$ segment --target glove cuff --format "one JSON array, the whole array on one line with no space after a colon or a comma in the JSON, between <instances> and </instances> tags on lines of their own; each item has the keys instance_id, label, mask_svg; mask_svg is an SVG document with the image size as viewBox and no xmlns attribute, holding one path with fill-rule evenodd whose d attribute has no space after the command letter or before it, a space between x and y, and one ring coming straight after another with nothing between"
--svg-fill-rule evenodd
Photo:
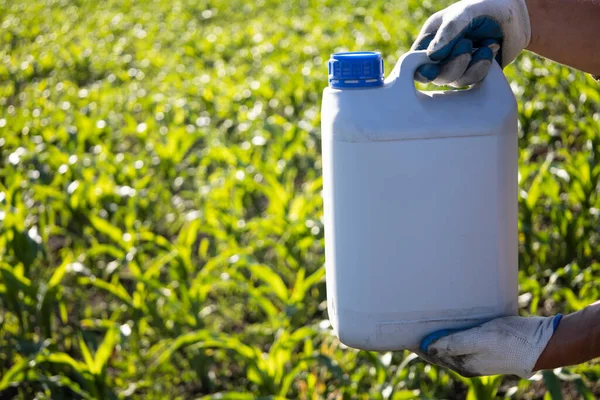
<instances>
[{"instance_id":1,"label":"glove cuff","mask_svg":"<svg viewBox=\"0 0 600 400\"><path fill-rule=\"evenodd\" d=\"M552 317L539 318L539 325L532 336L531 347L523 362L524 370L520 371L517 375L525 379L531 378L534 374L533 369L538 360L557 328L562 318L562 314L557 314L556 316Z\"/></svg>"}]
</instances>

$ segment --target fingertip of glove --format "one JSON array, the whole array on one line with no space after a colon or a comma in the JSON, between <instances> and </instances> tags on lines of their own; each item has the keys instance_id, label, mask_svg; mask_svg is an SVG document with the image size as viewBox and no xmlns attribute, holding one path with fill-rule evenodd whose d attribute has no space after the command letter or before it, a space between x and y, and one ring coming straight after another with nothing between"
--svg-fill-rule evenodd
<instances>
[{"instance_id":1,"label":"fingertip of glove","mask_svg":"<svg viewBox=\"0 0 600 400\"><path fill-rule=\"evenodd\" d=\"M412 49L415 50L426 50L429 46L435 35L434 33L427 33L422 36L413 44Z\"/></svg>"},{"instance_id":2,"label":"fingertip of glove","mask_svg":"<svg viewBox=\"0 0 600 400\"><path fill-rule=\"evenodd\" d=\"M478 83L482 81L486 76L489 70L491 64L491 60L487 59L481 59L476 62L470 64L463 76L453 83L453 87L465 87L473 85Z\"/></svg>"},{"instance_id":3,"label":"fingertip of glove","mask_svg":"<svg viewBox=\"0 0 600 400\"><path fill-rule=\"evenodd\" d=\"M487 61L491 62L492 61L494 57L494 53L492 49L488 47L481 47L473 53L470 64L470 66L482 61Z\"/></svg>"},{"instance_id":4,"label":"fingertip of glove","mask_svg":"<svg viewBox=\"0 0 600 400\"><path fill-rule=\"evenodd\" d=\"M428 57L433 61L442 61L447 58L450 54L452 50L453 47L449 44L438 49L432 48L434 49L428 49Z\"/></svg>"},{"instance_id":5,"label":"fingertip of glove","mask_svg":"<svg viewBox=\"0 0 600 400\"><path fill-rule=\"evenodd\" d=\"M436 64L425 64L418 68L415 74L415 79L422 83L428 83L436 79L440 72L440 66Z\"/></svg>"},{"instance_id":6,"label":"fingertip of glove","mask_svg":"<svg viewBox=\"0 0 600 400\"><path fill-rule=\"evenodd\" d=\"M467 39L462 39L456 43L451 52L449 58L451 59L459 56L465 54L471 54L473 51L473 44L471 40Z\"/></svg>"}]
</instances>

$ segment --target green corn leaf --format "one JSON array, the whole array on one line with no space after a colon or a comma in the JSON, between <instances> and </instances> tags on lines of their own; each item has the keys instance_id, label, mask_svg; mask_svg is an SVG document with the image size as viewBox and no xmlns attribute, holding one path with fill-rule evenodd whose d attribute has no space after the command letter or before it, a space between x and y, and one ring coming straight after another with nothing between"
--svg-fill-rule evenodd
<instances>
[{"instance_id":1,"label":"green corn leaf","mask_svg":"<svg viewBox=\"0 0 600 400\"><path fill-rule=\"evenodd\" d=\"M202 259L204 259L207 257L208 251L210 244L210 240L207 238L203 238L200 243L198 250L198 257Z\"/></svg>"},{"instance_id":2,"label":"green corn leaf","mask_svg":"<svg viewBox=\"0 0 600 400\"><path fill-rule=\"evenodd\" d=\"M419 399L420 397L418 393L418 391L405 390L401 390L393 393L391 397L391 400L406 400Z\"/></svg>"},{"instance_id":3,"label":"green corn leaf","mask_svg":"<svg viewBox=\"0 0 600 400\"><path fill-rule=\"evenodd\" d=\"M105 255L103 254L109 255L116 259L121 259L125 257L126 253L122 250L113 245L107 244L96 244L90 248L87 252L88 256L92 257L96 257L100 255Z\"/></svg>"},{"instance_id":4,"label":"green corn leaf","mask_svg":"<svg viewBox=\"0 0 600 400\"><path fill-rule=\"evenodd\" d=\"M318 283L322 282L325 276L325 269L324 267L320 267L307 278L305 279L303 287L304 288L304 292L308 291L311 287Z\"/></svg>"},{"instance_id":5,"label":"green corn leaf","mask_svg":"<svg viewBox=\"0 0 600 400\"><path fill-rule=\"evenodd\" d=\"M219 337L212 340L208 340L204 342L202 347L210 347L227 349L234 350L238 354L244 358L248 362L253 363L257 361L261 353L258 349L245 344L236 338L230 337Z\"/></svg>"},{"instance_id":6,"label":"green corn leaf","mask_svg":"<svg viewBox=\"0 0 600 400\"><path fill-rule=\"evenodd\" d=\"M4 373L4 375L0 381L0 392L7 389L12 384L20 382L24 377L23 372L28 369L31 361L30 359L24 359L19 362L14 364L10 369Z\"/></svg>"},{"instance_id":7,"label":"green corn leaf","mask_svg":"<svg viewBox=\"0 0 600 400\"><path fill-rule=\"evenodd\" d=\"M289 337L289 342L295 345L297 343L301 341L312 337L317 334L316 333L316 332L313 328L309 327L303 327L294 331Z\"/></svg>"},{"instance_id":8,"label":"green corn leaf","mask_svg":"<svg viewBox=\"0 0 600 400\"><path fill-rule=\"evenodd\" d=\"M65 353L61 352L54 352L47 355L38 358L39 362L45 362L53 364L69 366L74 371L80 374L84 374L90 372L89 368L84 364L74 359L69 355Z\"/></svg>"},{"instance_id":9,"label":"green corn leaf","mask_svg":"<svg viewBox=\"0 0 600 400\"><path fill-rule=\"evenodd\" d=\"M299 301L304 297L304 285L306 270L305 268L300 268L297 273L293 289L292 290L292 294L290 297L290 303L294 304Z\"/></svg>"},{"instance_id":10,"label":"green corn leaf","mask_svg":"<svg viewBox=\"0 0 600 400\"><path fill-rule=\"evenodd\" d=\"M90 215L89 219L92 225L97 231L101 233L107 237L112 241L117 244L121 246L121 248L127 250L130 246L124 240L124 232L120 229L113 225L109 222L99 217L94 215Z\"/></svg>"},{"instance_id":11,"label":"green corn leaf","mask_svg":"<svg viewBox=\"0 0 600 400\"><path fill-rule=\"evenodd\" d=\"M145 231L141 233L140 234L140 240L153 243L157 246L168 250L172 248L171 242L167 239L164 237L151 232Z\"/></svg>"},{"instance_id":12,"label":"green corn leaf","mask_svg":"<svg viewBox=\"0 0 600 400\"><path fill-rule=\"evenodd\" d=\"M375 352L367 351L361 351L362 354L368 358L371 363L375 368L376 374L376 381L378 385L382 385L385 381L387 376L386 369L383 365Z\"/></svg>"},{"instance_id":13,"label":"green corn leaf","mask_svg":"<svg viewBox=\"0 0 600 400\"><path fill-rule=\"evenodd\" d=\"M167 345L165 349L158 355L152 365L156 368L158 366L166 362L174 353L180 349L193 344L210 340L211 336L209 332L205 330L200 331L192 332L186 334L179 337L174 341Z\"/></svg>"},{"instance_id":14,"label":"green corn leaf","mask_svg":"<svg viewBox=\"0 0 600 400\"><path fill-rule=\"evenodd\" d=\"M70 256L66 256L61 265L54 271L42 296L38 296L40 299L37 306L38 315L39 319L39 323L43 329L46 337L51 337L52 319L55 313L54 309L58 304L60 290L62 281L66 273L72 257Z\"/></svg>"},{"instance_id":15,"label":"green corn leaf","mask_svg":"<svg viewBox=\"0 0 600 400\"><path fill-rule=\"evenodd\" d=\"M255 365L252 365L248 367L247 373L247 377L249 381L258 385L264 385L268 380L267 371L262 371L264 370L260 369Z\"/></svg>"},{"instance_id":16,"label":"green corn leaf","mask_svg":"<svg viewBox=\"0 0 600 400\"><path fill-rule=\"evenodd\" d=\"M567 288L563 288L562 291L561 291L567 303L572 309L576 310L580 310L584 308L588 305L588 303L580 300L573 292L571 289Z\"/></svg>"},{"instance_id":17,"label":"green corn leaf","mask_svg":"<svg viewBox=\"0 0 600 400\"><path fill-rule=\"evenodd\" d=\"M62 323L65 324L68 322L68 315L67 306L65 302L63 301L61 301L58 306L59 306L59 315Z\"/></svg>"},{"instance_id":18,"label":"green corn leaf","mask_svg":"<svg viewBox=\"0 0 600 400\"><path fill-rule=\"evenodd\" d=\"M201 400L254 400L256 399L255 395L251 393L235 392L219 392L221 393L209 394L198 399Z\"/></svg>"},{"instance_id":19,"label":"green corn leaf","mask_svg":"<svg viewBox=\"0 0 600 400\"><path fill-rule=\"evenodd\" d=\"M72 392L77 395L81 398L85 400L89 399L93 399L93 397L82 389L80 385L67 377L63 375L56 375L48 377L44 375L39 375L37 379L39 381L50 387L63 388L68 388Z\"/></svg>"},{"instance_id":20,"label":"green corn leaf","mask_svg":"<svg viewBox=\"0 0 600 400\"><path fill-rule=\"evenodd\" d=\"M95 374L103 374L105 370L109 360L114 351L115 347L118 343L120 338L120 334L119 327L113 324L113 327L107 330L104 339L102 343L99 347L94 357L94 370Z\"/></svg>"},{"instance_id":21,"label":"green corn leaf","mask_svg":"<svg viewBox=\"0 0 600 400\"><path fill-rule=\"evenodd\" d=\"M308 362L308 361L313 360L327 369L337 379L344 379L344 372L337 361L333 358L327 355L323 354L318 354L318 355L302 359Z\"/></svg>"},{"instance_id":22,"label":"green corn leaf","mask_svg":"<svg viewBox=\"0 0 600 400\"><path fill-rule=\"evenodd\" d=\"M31 281L21 275L15 273L11 267L0 264L0 275L5 283L6 294L3 296L7 303L7 307L16 315L22 330L26 330L27 320L25 313L25 305L20 297L22 293L31 298L36 298L36 290L31 285Z\"/></svg>"},{"instance_id":23,"label":"green corn leaf","mask_svg":"<svg viewBox=\"0 0 600 400\"><path fill-rule=\"evenodd\" d=\"M586 386L585 382L581 379L575 379L575 384L577 391L581 397L581 399L588 400L594 400L595 398L594 393Z\"/></svg>"},{"instance_id":24,"label":"green corn leaf","mask_svg":"<svg viewBox=\"0 0 600 400\"><path fill-rule=\"evenodd\" d=\"M161 268L166 265L174 259L177 255L176 251L171 251L173 252L166 253L159 257L144 271L143 276L143 280L147 281L159 276Z\"/></svg>"},{"instance_id":25,"label":"green corn leaf","mask_svg":"<svg viewBox=\"0 0 600 400\"><path fill-rule=\"evenodd\" d=\"M562 397L561 385L560 381L556 375L550 370L542 371L543 379L545 385L549 395L552 400L562 400L563 396Z\"/></svg>"},{"instance_id":26,"label":"green corn leaf","mask_svg":"<svg viewBox=\"0 0 600 400\"><path fill-rule=\"evenodd\" d=\"M543 180L546 175L548 169L553 159L553 155L549 155L544 162L537 173L527 193L527 198L525 203L529 209L532 209L537 202L541 194L542 184Z\"/></svg>"},{"instance_id":27,"label":"green corn leaf","mask_svg":"<svg viewBox=\"0 0 600 400\"><path fill-rule=\"evenodd\" d=\"M290 197L289 193L281 183L272 175L268 174L264 176L266 184L264 191L269 199L268 213L271 215L282 216L287 207Z\"/></svg>"},{"instance_id":28,"label":"green corn leaf","mask_svg":"<svg viewBox=\"0 0 600 400\"><path fill-rule=\"evenodd\" d=\"M177 241L178 246L184 248L189 253L193 245L198 237L198 232L202 223L196 219L195 220L189 221L180 231Z\"/></svg>"},{"instance_id":29,"label":"green corn leaf","mask_svg":"<svg viewBox=\"0 0 600 400\"><path fill-rule=\"evenodd\" d=\"M305 360L303 360L300 362L287 373L283 376L279 392L279 396L286 396L288 393L297 375L299 374L307 368L308 364Z\"/></svg>"},{"instance_id":30,"label":"green corn leaf","mask_svg":"<svg viewBox=\"0 0 600 400\"><path fill-rule=\"evenodd\" d=\"M28 294L33 294L36 293L32 291L31 280L24 276L19 274L15 274L12 268L4 265L0 265L0 271L4 276L5 281L10 284L15 285L18 289L23 291Z\"/></svg>"},{"instance_id":31,"label":"green corn leaf","mask_svg":"<svg viewBox=\"0 0 600 400\"><path fill-rule=\"evenodd\" d=\"M62 202L66 201L67 197L66 198L65 193L58 190L50 186L42 185L38 185L34 194L36 199L44 200L48 200L50 199L55 201Z\"/></svg>"},{"instance_id":32,"label":"green corn leaf","mask_svg":"<svg viewBox=\"0 0 600 400\"><path fill-rule=\"evenodd\" d=\"M196 348L220 348L233 350L249 362L255 362L257 355L262 353L258 350L244 344L234 337L230 337L212 334L206 330L191 332L180 336L164 348L157 356L151 367L152 370L164 363L177 351L192 345Z\"/></svg>"},{"instance_id":33,"label":"green corn leaf","mask_svg":"<svg viewBox=\"0 0 600 400\"><path fill-rule=\"evenodd\" d=\"M113 283L107 282L99 278L80 277L77 282L81 285L90 285L106 291L112 294L121 300L128 305L134 307L133 300L122 285L117 282Z\"/></svg>"},{"instance_id":34,"label":"green corn leaf","mask_svg":"<svg viewBox=\"0 0 600 400\"><path fill-rule=\"evenodd\" d=\"M467 397L466 395L466 400L481 400L479 399L486 400L490 400L482 396L481 399L478 394L477 387L473 385L469 385L468 388Z\"/></svg>"},{"instance_id":35,"label":"green corn leaf","mask_svg":"<svg viewBox=\"0 0 600 400\"><path fill-rule=\"evenodd\" d=\"M286 397L276 396L257 396L253 393L241 392L236 392L233 391L229 392L221 392L208 395L199 398L196 400L286 400Z\"/></svg>"},{"instance_id":36,"label":"green corn leaf","mask_svg":"<svg viewBox=\"0 0 600 400\"><path fill-rule=\"evenodd\" d=\"M94 330L107 330L114 326L115 322L110 320L102 319L81 319L80 321L81 327Z\"/></svg>"},{"instance_id":37,"label":"green corn leaf","mask_svg":"<svg viewBox=\"0 0 600 400\"><path fill-rule=\"evenodd\" d=\"M268 297L263 295L262 292L254 288L248 288L248 291L252 300L256 302L261 309L270 317L273 318L278 316L280 312L274 304L271 301Z\"/></svg>"},{"instance_id":38,"label":"green corn leaf","mask_svg":"<svg viewBox=\"0 0 600 400\"><path fill-rule=\"evenodd\" d=\"M83 357L88 369L93 372L95 373L95 363L90 351L82 336L83 335L79 335L79 347Z\"/></svg>"},{"instance_id":39,"label":"green corn leaf","mask_svg":"<svg viewBox=\"0 0 600 400\"><path fill-rule=\"evenodd\" d=\"M60 284L61 283L64 276L72 259L72 256L66 256L62 263L54 272L48 283L48 288L54 288Z\"/></svg>"},{"instance_id":40,"label":"green corn leaf","mask_svg":"<svg viewBox=\"0 0 600 400\"><path fill-rule=\"evenodd\" d=\"M270 267L263 265L259 264L255 264L248 267L250 271L252 276L264 282L281 301L287 302L288 298L288 290L285 284L279 275L273 271Z\"/></svg>"}]
</instances>

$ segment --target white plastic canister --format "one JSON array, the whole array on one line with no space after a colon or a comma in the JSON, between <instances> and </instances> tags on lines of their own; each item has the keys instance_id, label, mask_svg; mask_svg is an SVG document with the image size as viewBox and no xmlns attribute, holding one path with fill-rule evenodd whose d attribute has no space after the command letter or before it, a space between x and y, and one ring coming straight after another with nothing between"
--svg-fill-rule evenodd
<instances>
[{"instance_id":1,"label":"white plastic canister","mask_svg":"<svg viewBox=\"0 0 600 400\"><path fill-rule=\"evenodd\" d=\"M328 311L332 325L341 342L351 347L369 350L416 349L424 336L436 330L470 327L495 317L517 314L517 107L515 99L499 65L495 61L484 81L467 90L421 92L414 87L414 73L419 66L430 61L423 51L404 54L388 77L383 81L383 65L380 53L339 53L332 55L329 66L330 86L324 90L322 108L323 183Z\"/></svg>"}]
</instances>

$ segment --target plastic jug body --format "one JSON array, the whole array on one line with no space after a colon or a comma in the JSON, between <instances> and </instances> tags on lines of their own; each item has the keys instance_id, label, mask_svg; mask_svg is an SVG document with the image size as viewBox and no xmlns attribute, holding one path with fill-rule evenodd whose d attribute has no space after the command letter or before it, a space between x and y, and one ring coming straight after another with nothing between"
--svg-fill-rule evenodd
<instances>
[{"instance_id":1,"label":"plastic jug body","mask_svg":"<svg viewBox=\"0 0 600 400\"><path fill-rule=\"evenodd\" d=\"M406 54L382 86L364 89L328 88L324 91L322 113L323 184L326 258L326 279L329 317L340 340L348 346L369 350L416 349L424 336L438 329L470 327L498 316L517 314L517 110L515 99L498 65L494 64L488 77L480 84L468 90L425 93L415 90L413 80L414 70L428 59L421 51Z\"/></svg>"}]
</instances>

